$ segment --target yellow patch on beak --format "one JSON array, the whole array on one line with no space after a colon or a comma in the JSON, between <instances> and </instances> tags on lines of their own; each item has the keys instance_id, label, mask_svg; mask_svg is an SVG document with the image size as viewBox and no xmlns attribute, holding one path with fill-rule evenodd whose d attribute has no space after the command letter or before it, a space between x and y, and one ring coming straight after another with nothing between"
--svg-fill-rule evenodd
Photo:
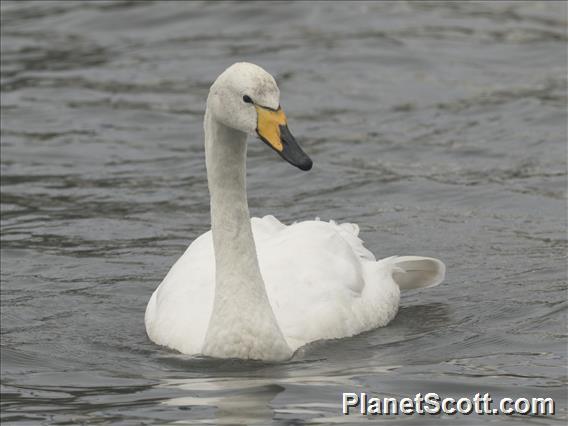
<instances>
[{"instance_id":1,"label":"yellow patch on beak","mask_svg":"<svg viewBox=\"0 0 568 426\"><path fill-rule=\"evenodd\" d=\"M257 132L261 138L279 152L282 152L284 148L281 140L280 127L282 125L287 126L287 120L285 115L281 108L275 111L261 107L262 106L255 105L257 112Z\"/></svg>"}]
</instances>

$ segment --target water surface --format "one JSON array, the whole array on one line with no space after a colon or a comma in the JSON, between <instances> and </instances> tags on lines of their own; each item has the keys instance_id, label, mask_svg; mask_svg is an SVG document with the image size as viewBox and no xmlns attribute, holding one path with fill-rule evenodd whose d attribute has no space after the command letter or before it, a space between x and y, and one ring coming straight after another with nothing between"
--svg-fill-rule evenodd
<instances>
[{"instance_id":1,"label":"water surface","mask_svg":"<svg viewBox=\"0 0 568 426\"><path fill-rule=\"evenodd\" d=\"M481 2L281 3L89 2L2 2L1 311L2 333L2 424L72 424L101 422L126 424L207 423L341 423L340 393L349 391L399 397L431 392L455 398L488 392L495 398L549 396L558 401L556 417L392 417L390 423L438 424L442 420L467 424L498 423L546 424L566 421L566 40L566 2ZM210 227L201 124L209 84L231 63L243 60L258 63L276 76L292 130L316 164L310 173L300 173L256 140L250 143L248 169L249 202L253 215L273 214L286 223L318 217L358 223L368 248L378 256L417 254L442 258L448 267L447 281L435 289L404 294L399 314L390 326L340 341L315 343L301 350L290 362L275 364L190 358L152 344L146 337L142 319L148 298L186 246ZM350 423L367 420L351 416Z\"/></svg>"}]
</instances>

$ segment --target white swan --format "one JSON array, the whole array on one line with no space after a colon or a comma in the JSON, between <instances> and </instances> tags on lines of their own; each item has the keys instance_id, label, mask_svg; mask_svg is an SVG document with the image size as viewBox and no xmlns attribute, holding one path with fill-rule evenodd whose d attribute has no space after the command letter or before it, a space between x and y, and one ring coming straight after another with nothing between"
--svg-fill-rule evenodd
<instances>
[{"instance_id":1,"label":"white swan","mask_svg":"<svg viewBox=\"0 0 568 426\"><path fill-rule=\"evenodd\" d=\"M401 289L432 287L444 279L445 265L437 259L410 256L389 258L377 261L358 237L358 225L329 223L317 220L285 225L272 216L250 219L245 188L246 135L255 133L287 161L303 170L309 170L313 163L298 145L288 130L285 116L279 104L279 90L272 76L257 65L237 62L219 76L210 89L204 121L206 162L211 204L212 230L198 237L173 266L148 303L145 316L146 331L152 341L187 354L201 354L214 357L268 360L275 361L289 359L297 348L315 340L347 337L387 324L397 313Z\"/></svg>"}]
</instances>

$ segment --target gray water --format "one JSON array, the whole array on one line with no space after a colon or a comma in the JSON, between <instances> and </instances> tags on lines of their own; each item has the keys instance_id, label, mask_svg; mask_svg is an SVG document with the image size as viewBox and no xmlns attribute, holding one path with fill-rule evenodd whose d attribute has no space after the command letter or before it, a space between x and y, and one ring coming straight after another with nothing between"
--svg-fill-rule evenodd
<instances>
[{"instance_id":1,"label":"gray water","mask_svg":"<svg viewBox=\"0 0 568 426\"><path fill-rule=\"evenodd\" d=\"M341 417L341 392L366 392L375 396L412 397L419 392L457 398L487 392L493 397L555 397L558 411L554 417L496 416L406 416L381 418L391 424L563 423L566 419L566 85L566 2L404 3L310 3L10 2L2 2L1 205L2 424L278 423L283 424L360 422L364 416ZM277 364L188 357L149 342L142 319L150 295L188 244L210 226L204 162L202 122L207 90L215 77L234 61L254 61L276 76L291 129L316 164L310 173L298 172L257 140L250 140L248 171L249 201L252 215L274 214L285 223L316 217L358 223L367 246L380 258L399 253L440 257L448 266L447 280L437 288L403 294L399 314L389 326L340 341L318 342L300 350L291 361Z\"/></svg>"}]
</instances>

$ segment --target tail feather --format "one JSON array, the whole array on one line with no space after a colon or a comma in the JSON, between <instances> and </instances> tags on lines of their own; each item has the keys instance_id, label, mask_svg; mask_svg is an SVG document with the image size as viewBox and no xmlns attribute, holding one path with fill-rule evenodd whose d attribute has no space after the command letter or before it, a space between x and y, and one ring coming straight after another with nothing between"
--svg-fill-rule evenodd
<instances>
[{"instance_id":1,"label":"tail feather","mask_svg":"<svg viewBox=\"0 0 568 426\"><path fill-rule=\"evenodd\" d=\"M435 287L445 279L445 267L444 263L437 259L433 258L414 256L402 256L391 258L392 270L392 277L398 285L401 290Z\"/></svg>"}]
</instances>

